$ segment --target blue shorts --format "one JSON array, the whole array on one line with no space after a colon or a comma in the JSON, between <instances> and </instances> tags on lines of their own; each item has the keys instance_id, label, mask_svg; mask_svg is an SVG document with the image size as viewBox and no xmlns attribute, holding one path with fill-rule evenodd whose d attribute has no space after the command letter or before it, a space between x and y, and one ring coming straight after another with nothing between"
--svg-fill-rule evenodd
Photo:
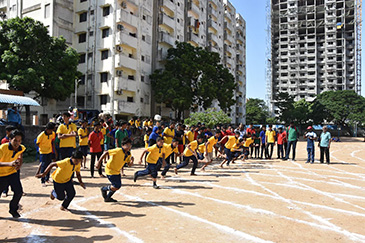
<instances>
[{"instance_id":1,"label":"blue shorts","mask_svg":"<svg viewBox=\"0 0 365 243\"><path fill-rule=\"evenodd\" d=\"M60 149L60 155L61 159L64 159L69 158L73 155L72 154L75 149L76 148L70 147L63 147L61 148Z\"/></svg>"},{"instance_id":2,"label":"blue shorts","mask_svg":"<svg viewBox=\"0 0 365 243\"><path fill-rule=\"evenodd\" d=\"M107 177L111 183L113 187L118 188L118 189L121 188L122 184L121 179L121 175L119 174L117 175L107 175Z\"/></svg>"},{"instance_id":3,"label":"blue shorts","mask_svg":"<svg viewBox=\"0 0 365 243\"><path fill-rule=\"evenodd\" d=\"M224 148L224 151L226 155L226 159L228 162L232 160L232 153L230 149L226 148Z\"/></svg>"},{"instance_id":4,"label":"blue shorts","mask_svg":"<svg viewBox=\"0 0 365 243\"><path fill-rule=\"evenodd\" d=\"M81 146L79 147L81 152L82 152L85 157L87 156L88 152L88 147L86 144L85 146Z\"/></svg>"}]
</instances>

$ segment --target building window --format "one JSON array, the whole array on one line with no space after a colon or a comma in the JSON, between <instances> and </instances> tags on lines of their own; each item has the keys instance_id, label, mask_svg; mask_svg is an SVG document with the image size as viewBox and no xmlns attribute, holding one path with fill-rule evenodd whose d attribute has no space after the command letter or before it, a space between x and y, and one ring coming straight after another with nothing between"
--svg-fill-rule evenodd
<instances>
[{"instance_id":1,"label":"building window","mask_svg":"<svg viewBox=\"0 0 365 243\"><path fill-rule=\"evenodd\" d=\"M105 38L109 36L109 32L110 28L106 28L102 30L102 38Z\"/></svg>"},{"instance_id":2,"label":"building window","mask_svg":"<svg viewBox=\"0 0 365 243\"><path fill-rule=\"evenodd\" d=\"M108 55L109 51L108 50L105 50L101 51L101 60L103 60L108 59Z\"/></svg>"},{"instance_id":3,"label":"building window","mask_svg":"<svg viewBox=\"0 0 365 243\"><path fill-rule=\"evenodd\" d=\"M82 75L80 78L79 83L80 85L84 85L85 83L85 75Z\"/></svg>"},{"instance_id":4,"label":"building window","mask_svg":"<svg viewBox=\"0 0 365 243\"><path fill-rule=\"evenodd\" d=\"M134 101L133 97L128 96L127 98L127 102L134 102Z\"/></svg>"},{"instance_id":5,"label":"building window","mask_svg":"<svg viewBox=\"0 0 365 243\"><path fill-rule=\"evenodd\" d=\"M80 0L81 3L84 2L88 1L86 0Z\"/></svg>"},{"instance_id":6,"label":"building window","mask_svg":"<svg viewBox=\"0 0 365 243\"><path fill-rule=\"evenodd\" d=\"M142 54L141 59L141 61L145 61L145 58Z\"/></svg>"},{"instance_id":7,"label":"building window","mask_svg":"<svg viewBox=\"0 0 365 243\"><path fill-rule=\"evenodd\" d=\"M90 10L90 15L94 15L94 10Z\"/></svg>"},{"instance_id":8,"label":"building window","mask_svg":"<svg viewBox=\"0 0 365 243\"><path fill-rule=\"evenodd\" d=\"M144 14L142 17L143 20L146 20L146 16Z\"/></svg>"},{"instance_id":9,"label":"building window","mask_svg":"<svg viewBox=\"0 0 365 243\"><path fill-rule=\"evenodd\" d=\"M103 83L108 81L108 72L104 72L100 73L100 82Z\"/></svg>"},{"instance_id":10,"label":"building window","mask_svg":"<svg viewBox=\"0 0 365 243\"><path fill-rule=\"evenodd\" d=\"M134 75L128 75L128 80L135 80L134 77Z\"/></svg>"},{"instance_id":11,"label":"building window","mask_svg":"<svg viewBox=\"0 0 365 243\"><path fill-rule=\"evenodd\" d=\"M141 96L140 101L142 104L144 101L144 100Z\"/></svg>"},{"instance_id":12,"label":"building window","mask_svg":"<svg viewBox=\"0 0 365 243\"><path fill-rule=\"evenodd\" d=\"M145 35L142 35L142 41L145 41L146 39Z\"/></svg>"},{"instance_id":13,"label":"building window","mask_svg":"<svg viewBox=\"0 0 365 243\"><path fill-rule=\"evenodd\" d=\"M87 20L87 12L83 12L85 13L81 13L79 16L79 22L81 23L82 22L86 22Z\"/></svg>"},{"instance_id":14,"label":"building window","mask_svg":"<svg viewBox=\"0 0 365 243\"><path fill-rule=\"evenodd\" d=\"M106 105L107 103L107 97L109 96L105 95L100 95L100 105Z\"/></svg>"},{"instance_id":15,"label":"building window","mask_svg":"<svg viewBox=\"0 0 365 243\"><path fill-rule=\"evenodd\" d=\"M81 33L83 34L79 34L79 43L83 43L86 42L86 33Z\"/></svg>"},{"instance_id":16,"label":"building window","mask_svg":"<svg viewBox=\"0 0 365 243\"><path fill-rule=\"evenodd\" d=\"M77 106L80 107L84 106L85 97L83 96L78 96L77 99Z\"/></svg>"},{"instance_id":17,"label":"building window","mask_svg":"<svg viewBox=\"0 0 365 243\"><path fill-rule=\"evenodd\" d=\"M79 53L79 64L84 63L85 63L86 59L86 54L85 53L81 53L80 55Z\"/></svg>"},{"instance_id":18,"label":"building window","mask_svg":"<svg viewBox=\"0 0 365 243\"><path fill-rule=\"evenodd\" d=\"M89 36L93 36L94 32L92 31L90 31L89 34Z\"/></svg>"},{"instance_id":19,"label":"building window","mask_svg":"<svg viewBox=\"0 0 365 243\"><path fill-rule=\"evenodd\" d=\"M88 53L88 58L92 58L93 57L93 53L91 52Z\"/></svg>"},{"instance_id":20,"label":"building window","mask_svg":"<svg viewBox=\"0 0 365 243\"><path fill-rule=\"evenodd\" d=\"M50 16L50 4L46 4L45 7L44 19L45 18L49 18Z\"/></svg>"},{"instance_id":21,"label":"building window","mask_svg":"<svg viewBox=\"0 0 365 243\"><path fill-rule=\"evenodd\" d=\"M107 7L103 7L103 15L104 17L109 15L110 13L110 6L105 6Z\"/></svg>"},{"instance_id":22,"label":"building window","mask_svg":"<svg viewBox=\"0 0 365 243\"><path fill-rule=\"evenodd\" d=\"M141 75L141 82L144 82L145 77L143 76L145 75Z\"/></svg>"}]
</instances>

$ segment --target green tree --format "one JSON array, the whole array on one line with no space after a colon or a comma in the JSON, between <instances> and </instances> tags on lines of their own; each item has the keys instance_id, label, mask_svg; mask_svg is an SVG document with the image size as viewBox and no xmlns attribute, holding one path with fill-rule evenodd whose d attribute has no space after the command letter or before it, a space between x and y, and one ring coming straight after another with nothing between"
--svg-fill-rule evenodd
<instances>
[{"instance_id":1,"label":"green tree","mask_svg":"<svg viewBox=\"0 0 365 243\"><path fill-rule=\"evenodd\" d=\"M75 50L67 47L65 39L61 37L59 38L49 36L47 28L40 22L27 17L22 19L19 17L0 22L0 55L1 59L0 66L0 80L6 80L9 84L10 88L17 90L21 90L27 93L34 91L41 97L59 100L65 100L74 90L74 84L78 74L77 68L79 57Z\"/></svg>"},{"instance_id":2,"label":"green tree","mask_svg":"<svg viewBox=\"0 0 365 243\"><path fill-rule=\"evenodd\" d=\"M288 123L293 120L294 116L293 117L294 103L294 96L289 95L288 93L280 92L275 95L275 101L274 103L277 108L278 106L279 112L279 119L281 122Z\"/></svg>"},{"instance_id":3,"label":"green tree","mask_svg":"<svg viewBox=\"0 0 365 243\"><path fill-rule=\"evenodd\" d=\"M210 107L213 101L217 100L221 109L225 111L229 111L230 107L236 103L233 97L234 90L236 86L234 77L220 62L219 54L208 51L200 47L194 47L188 43L176 42L176 48L169 48L164 70L157 70L150 75L152 88L154 92L154 96L157 102L162 102L171 106L173 110L177 111L179 119L184 110L195 109L200 106L206 109Z\"/></svg>"},{"instance_id":4,"label":"green tree","mask_svg":"<svg viewBox=\"0 0 365 243\"><path fill-rule=\"evenodd\" d=\"M195 125L199 122L203 123L208 127L213 128L215 125L220 124L227 124L231 123L231 120L227 114L222 111L217 111L211 108L203 112L195 112L190 114L189 118L186 119L185 122L188 126Z\"/></svg>"},{"instance_id":5,"label":"green tree","mask_svg":"<svg viewBox=\"0 0 365 243\"><path fill-rule=\"evenodd\" d=\"M301 99L293 104L293 110L289 113L291 113L292 119L291 121L294 121L296 124L301 125L307 124L311 119L311 103L307 102L305 99Z\"/></svg>"},{"instance_id":6,"label":"green tree","mask_svg":"<svg viewBox=\"0 0 365 243\"><path fill-rule=\"evenodd\" d=\"M353 91L349 90L343 90L341 91L327 91L317 96L317 97L314 101L313 108L314 106L313 112L314 114L321 113L327 114L321 118L328 120L326 121L331 122L341 125L351 125L355 123L365 123L365 98L357 94Z\"/></svg>"},{"instance_id":7,"label":"green tree","mask_svg":"<svg viewBox=\"0 0 365 243\"><path fill-rule=\"evenodd\" d=\"M253 123L254 124L266 124L266 121L269 115L268 111L268 107L266 105L264 100L258 99L248 99L247 103L246 104L246 123L249 124Z\"/></svg>"}]
</instances>

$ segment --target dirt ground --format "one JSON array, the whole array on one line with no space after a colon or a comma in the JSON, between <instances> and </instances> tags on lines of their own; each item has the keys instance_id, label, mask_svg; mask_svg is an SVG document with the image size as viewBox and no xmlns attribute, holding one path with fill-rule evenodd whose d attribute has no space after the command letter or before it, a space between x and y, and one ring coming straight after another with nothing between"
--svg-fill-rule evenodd
<instances>
[{"instance_id":1,"label":"dirt ground","mask_svg":"<svg viewBox=\"0 0 365 243\"><path fill-rule=\"evenodd\" d=\"M34 177L37 163L25 164L21 171L22 182L26 195L21 200L22 210L20 219L12 219L8 213L8 203L11 197L0 199L0 242L184 242L336 242L365 241L365 144L360 139L339 143L333 143L331 149L331 165L321 164L305 164L306 156L306 145L304 141L298 144L296 161L266 160L248 160L244 162L239 161L223 169L218 168L218 160L204 172L197 171L198 176L194 177L189 176L190 167L181 170L179 175L174 175L171 168L166 180L157 180L162 189L153 189L151 179L147 177L139 179L135 184L131 178L135 171L141 169L140 164L126 169L122 189L114 195L117 203L103 203L99 187L109 184L106 178L90 178L90 171L81 171L86 185L86 191L76 184L77 195L70 206L71 212L64 212L59 209L61 202L48 198L53 186L41 187L40 181ZM137 162L142 150L132 150ZM315 157L319 158L319 149Z\"/></svg>"}]
</instances>

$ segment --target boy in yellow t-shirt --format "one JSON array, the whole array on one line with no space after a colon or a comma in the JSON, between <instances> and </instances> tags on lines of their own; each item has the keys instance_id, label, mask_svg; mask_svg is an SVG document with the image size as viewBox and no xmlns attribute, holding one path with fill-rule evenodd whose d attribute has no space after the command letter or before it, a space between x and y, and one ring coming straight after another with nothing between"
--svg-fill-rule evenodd
<instances>
[{"instance_id":1,"label":"boy in yellow t-shirt","mask_svg":"<svg viewBox=\"0 0 365 243\"><path fill-rule=\"evenodd\" d=\"M80 165L83 159L83 153L77 150L72 153L71 158L67 158L60 161L54 162L49 165L45 171L41 174L37 174L36 177L39 178L46 176L46 174L50 172L53 167L57 167L57 169L52 173L52 177L54 185L54 189L51 193L50 197L53 201L56 198L63 202L60 209L64 211L68 211L68 207L71 202L76 194L73 183L72 178L73 173L76 172L77 177L81 187L85 189L85 185L82 181L80 171L81 166Z\"/></svg>"},{"instance_id":2,"label":"boy in yellow t-shirt","mask_svg":"<svg viewBox=\"0 0 365 243\"><path fill-rule=\"evenodd\" d=\"M117 148L105 151L98 161L96 166L98 170L100 168L105 158L110 157L107 162L105 168L105 172L111 184L110 186L105 186L101 188L102 195L105 202L118 202L114 199L112 197L115 192L121 188L121 175L120 171L127 162L130 167L133 163L133 158L131 155L130 150L132 146L132 141L128 138L124 138L122 141L121 148Z\"/></svg>"},{"instance_id":3,"label":"boy in yellow t-shirt","mask_svg":"<svg viewBox=\"0 0 365 243\"><path fill-rule=\"evenodd\" d=\"M165 158L166 164L161 174L161 178L165 178L166 175L171 165L170 161L173 156L174 158L175 154L179 156L178 145L179 144L178 140L174 139L173 139L171 144L164 143L165 154ZM159 171L162 166L162 157L160 157L158 163L157 171Z\"/></svg>"},{"instance_id":4,"label":"boy in yellow t-shirt","mask_svg":"<svg viewBox=\"0 0 365 243\"><path fill-rule=\"evenodd\" d=\"M207 166L212 163L213 159L213 149L216 145L217 144L220 133L220 131L216 130L214 136L211 136L207 141L205 144L205 152L206 162L201 169L201 171L204 171Z\"/></svg>"},{"instance_id":5,"label":"boy in yellow t-shirt","mask_svg":"<svg viewBox=\"0 0 365 243\"><path fill-rule=\"evenodd\" d=\"M276 132L272 129L272 125L269 125L265 135L266 135L266 139L267 149L268 159L271 159L272 157L273 152L276 140Z\"/></svg>"},{"instance_id":6,"label":"boy in yellow t-shirt","mask_svg":"<svg viewBox=\"0 0 365 243\"><path fill-rule=\"evenodd\" d=\"M60 146L59 144L60 150L60 155L61 159L63 159L71 157L72 153L75 149L76 147L77 126L69 121L71 116L68 112L64 112L62 116L64 123L59 126L56 133L57 133L58 138L60 141Z\"/></svg>"},{"instance_id":7,"label":"boy in yellow t-shirt","mask_svg":"<svg viewBox=\"0 0 365 243\"><path fill-rule=\"evenodd\" d=\"M142 164L142 160L145 154L148 153L147 158L146 156L147 168L144 170L142 170L135 172L134 177L134 182L136 182L137 178L141 176L144 176L149 174L152 176L153 184L153 188L158 189L159 189L159 186L157 186L157 163L160 157L162 157L162 166L165 166L165 150L163 144L163 139L159 136L156 140L156 144L145 149L141 156L139 163L140 164Z\"/></svg>"},{"instance_id":8,"label":"boy in yellow t-shirt","mask_svg":"<svg viewBox=\"0 0 365 243\"><path fill-rule=\"evenodd\" d=\"M54 143L55 135L54 131L55 127L54 123L51 122L46 125L46 129L38 135L36 142L36 143L39 148L40 157L40 161L41 165L40 171L42 174L52 161L52 157L53 151L55 151ZM43 187L46 187L45 182L50 183L49 180L49 172L45 177L41 178L41 182Z\"/></svg>"},{"instance_id":9,"label":"boy in yellow t-shirt","mask_svg":"<svg viewBox=\"0 0 365 243\"><path fill-rule=\"evenodd\" d=\"M222 138L219 143L221 143L227 139L228 139L226 143L225 142L224 150L226 157L226 159L222 161L222 162L220 165L221 168L223 168L223 166L227 161L227 165L228 167L232 159L232 154L231 150L235 143L236 144L238 141L238 139L240 135L240 132L238 131L236 131L234 136L230 135L227 135Z\"/></svg>"},{"instance_id":10,"label":"boy in yellow t-shirt","mask_svg":"<svg viewBox=\"0 0 365 243\"><path fill-rule=\"evenodd\" d=\"M196 176L195 171L198 165L198 154L197 156L198 145L202 143L204 139L204 135L202 134L198 136L197 140L190 142L186 148L183 153L183 163L180 163L175 169L175 174L177 174L179 169L186 167L189 163L191 159L193 162L193 167L191 171L191 176Z\"/></svg>"},{"instance_id":11,"label":"boy in yellow t-shirt","mask_svg":"<svg viewBox=\"0 0 365 243\"><path fill-rule=\"evenodd\" d=\"M87 127L88 123L86 119L81 122L81 126L78 130L79 142L79 146L80 150L83 154L83 163L81 163L81 167L83 166L84 169L87 169L86 164L86 159L88 152L88 139L89 133Z\"/></svg>"},{"instance_id":12,"label":"boy in yellow t-shirt","mask_svg":"<svg viewBox=\"0 0 365 243\"><path fill-rule=\"evenodd\" d=\"M19 207L19 202L23 194L23 190L22 185L20 179L20 175L19 170L22 165L23 159L23 153L25 150L25 146L21 145L24 134L18 130L13 130L9 136L9 143L5 143L0 146L0 193L10 185L13 192L14 193L12 199L9 204L9 213L15 218L19 218L20 214L17 212Z\"/></svg>"}]
</instances>

